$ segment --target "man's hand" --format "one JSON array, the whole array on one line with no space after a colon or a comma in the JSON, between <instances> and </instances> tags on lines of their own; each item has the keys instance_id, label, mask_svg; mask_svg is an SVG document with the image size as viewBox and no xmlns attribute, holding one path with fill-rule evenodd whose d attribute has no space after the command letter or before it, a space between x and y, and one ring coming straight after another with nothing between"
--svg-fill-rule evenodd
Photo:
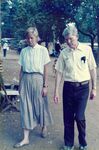
<instances>
[{"instance_id":1,"label":"man's hand","mask_svg":"<svg viewBox=\"0 0 99 150\"><path fill-rule=\"evenodd\" d=\"M92 89L90 95L90 99L93 100L96 96L96 89Z\"/></svg>"}]
</instances>

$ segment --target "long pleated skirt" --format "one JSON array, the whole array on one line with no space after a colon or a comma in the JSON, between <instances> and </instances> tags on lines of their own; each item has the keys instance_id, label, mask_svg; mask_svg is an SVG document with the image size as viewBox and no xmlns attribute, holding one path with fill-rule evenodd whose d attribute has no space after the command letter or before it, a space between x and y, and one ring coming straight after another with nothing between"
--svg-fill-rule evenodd
<instances>
[{"instance_id":1,"label":"long pleated skirt","mask_svg":"<svg viewBox=\"0 0 99 150\"><path fill-rule=\"evenodd\" d=\"M47 95L46 97L42 97L42 93L43 81L43 75L42 75L38 73L26 74L28 73L23 73L22 78L20 84L20 108L21 118L22 128L29 129L31 130L39 124L41 127L51 125L49 124L53 124L53 122L51 114L49 107L48 99Z\"/></svg>"}]
</instances>

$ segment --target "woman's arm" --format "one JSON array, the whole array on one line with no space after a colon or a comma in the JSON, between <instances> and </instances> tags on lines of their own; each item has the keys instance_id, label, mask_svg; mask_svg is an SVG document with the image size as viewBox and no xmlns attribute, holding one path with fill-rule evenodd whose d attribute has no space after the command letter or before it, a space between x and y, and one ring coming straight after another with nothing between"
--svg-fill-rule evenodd
<instances>
[{"instance_id":1,"label":"woman's arm","mask_svg":"<svg viewBox=\"0 0 99 150\"><path fill-rule=\"evenodd\" d=\"M21 66L19 74L19 84L20 82L22 77L22 73L23 69L22 66Z\"/></svg>"},{"instance_id":2,"label":"woman's arm","mask_svg":"<svg viewBox=\"0 0 99 150\"><path fill-rule=\"evenodd\" d=\"M19 74L19 94L20 92L20 84L22 77L22 70L23 70L22 66L21 66Z\"/></svg>"},{"instance_id":3,"label":"woman's arm","mask_svg":"<svg viewBox=\"0 0 99 150\"><path fill-rule=\"evenodd\" d=\"M48 87L48 64L47 64L45 65L44 66L44 70L43 83L43 87Z\"/></svg>"},{"instance_id":4,"label":"woman's arm","mask_svg":"<svg viewBox=\"0 0 99 150\"><path fill-rule=\"evenodd\" d=\"M47 96L47 92L48 84L48 64L44 65L44 72L43 79L43 83L42 96Z\"/></svg>"}]
</instances>

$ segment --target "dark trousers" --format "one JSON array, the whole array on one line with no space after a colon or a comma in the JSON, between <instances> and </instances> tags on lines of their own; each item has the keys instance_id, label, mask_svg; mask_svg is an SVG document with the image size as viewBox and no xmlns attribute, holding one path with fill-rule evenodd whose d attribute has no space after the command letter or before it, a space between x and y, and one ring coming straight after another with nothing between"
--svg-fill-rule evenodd
<instances>
[{"instance_id":1,"label":"dark trousers","mask_svg":"<svg viewBox=\"0 0 99 150\"><path fill-rule=\"evenodd\" d=\"M76 87L75 85L72 85L66 82L64 82L63 91L63 112L64 128L64 141L66 146L73 146L74 144L74 123L76 119L76 121L78 130L79 136L78 134L79 143L80 145L85 146L87 145L86 138L85 140L86 133L86 129L85 112L86 106L89 93L89 83L85 84L86 85L81 85Z\"/></svg>"}]
</instances>

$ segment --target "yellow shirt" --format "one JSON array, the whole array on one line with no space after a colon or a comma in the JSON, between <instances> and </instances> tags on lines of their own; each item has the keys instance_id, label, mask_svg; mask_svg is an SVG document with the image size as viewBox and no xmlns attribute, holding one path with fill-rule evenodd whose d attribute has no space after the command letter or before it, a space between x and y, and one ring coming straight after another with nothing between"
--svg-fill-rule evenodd
<instances>
[{"instance_id":1,"label":"yellow shirt","mask_svg":"<svg viewBox=\"0 0 99 150\"><path fill-rule=\"evenodd\" d=\"M76 50L71 49L69 46L66 46L66 48L62 50L55 67L55 69L63 74L64 78L65 81L76 82L80 82L88 80L90 80L90 70L91 70L96 67L96 63L92 52L91 47L88 46L84 44L80 43L79 44Z\"/></svg>"}]
</instances>

